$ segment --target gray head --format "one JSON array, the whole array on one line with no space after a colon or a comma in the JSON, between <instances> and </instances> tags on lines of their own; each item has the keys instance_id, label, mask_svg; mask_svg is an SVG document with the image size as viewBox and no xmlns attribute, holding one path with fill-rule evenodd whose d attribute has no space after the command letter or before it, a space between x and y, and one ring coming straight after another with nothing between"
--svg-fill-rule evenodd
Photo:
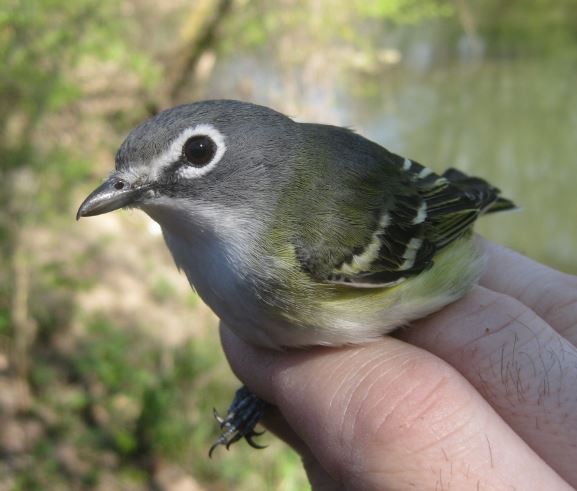
<instances>
[{"instance_id":1,"label":"gray head","mask_svg":"<svg viewBox=\"0 0 577 491\"><path fill-rule=\"evenodd\" d=\"M161 222L168 208L194 209L201 212L225 206L235 209L249 206L266 208L266 203L255 203L254 200L275 194L258 192L264 187L281 185L290 168L282 164L298 144L298 125L282 114L262 106L230 100L214 100L179 106L162 112L135 128L121 145L116 156L116 168L105 182L88 197L78 210L77 218L101 214L123 207L139 207Z\"/></svg>"}]
</instances>

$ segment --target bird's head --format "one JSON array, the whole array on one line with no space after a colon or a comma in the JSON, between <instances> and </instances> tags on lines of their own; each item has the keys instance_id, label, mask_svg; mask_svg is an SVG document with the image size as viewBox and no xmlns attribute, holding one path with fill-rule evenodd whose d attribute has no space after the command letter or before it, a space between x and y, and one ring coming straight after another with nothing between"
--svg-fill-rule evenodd
<instances>
[{"instance_id":1,"label":"bird's head","mask_svg":"<svg viewBox=\"0 0 577 491\"><path fill-rule=\"evenodd\" d=\"M162 112L133 129L117 151L115 169L105 181L87 197L78 210L77 218L98 215L122 208L140 208L160 222L179 213L185 217L222 212L223 208L234 210L266 208L263 197L276 195L269 187L281 184L289 169L281 164L289 158L298 138L298 124L276 111L252 104L228 100L216 100L183 105Z\"/></svg>"}]
</instances>

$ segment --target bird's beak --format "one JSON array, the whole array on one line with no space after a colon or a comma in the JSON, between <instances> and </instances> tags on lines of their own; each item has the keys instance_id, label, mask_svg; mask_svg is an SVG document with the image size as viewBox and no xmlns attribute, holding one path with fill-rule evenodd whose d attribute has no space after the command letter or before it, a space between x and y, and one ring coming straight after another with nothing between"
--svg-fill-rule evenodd
<instances>
[{"instance_id":1,"label":"bird's beak","mask_svg":"<svg viewBox=\"0 0 577 491\"><path fill-rule=\"evenodd\" d=\"M77 220L83 217L94 216L110 212L132 204L141 195L145 188L130 186L125 180L118 177L119 176L112 175L101 185L97 188L83 201L78 210L76 216Z\"/></svg>"}]
</instances>

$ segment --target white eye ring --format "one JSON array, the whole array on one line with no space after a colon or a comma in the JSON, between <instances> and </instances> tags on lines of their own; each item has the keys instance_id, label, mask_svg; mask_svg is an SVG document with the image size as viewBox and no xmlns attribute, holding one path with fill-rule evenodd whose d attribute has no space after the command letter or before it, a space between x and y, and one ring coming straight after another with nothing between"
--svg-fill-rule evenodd
<instances>
[{"instance_id":1,"label":"white eye ring","mask_svg":"<svg viewBox=\"0 0 577 491\"><path fill-rule=\"evenodd\" d=\"M151 165L154 175L158 175L161 170L180 159L182 155L183 146L189 138L200 135L206 136L212 139L216 147L216 151L211 161L202 167L186 166L181 167L177 172L177 177L185 179L196 178L204 175L211 171L218 163L222 158L226 150L226 147L224 135L213 126L209 124L199 124L199 125L185 129L172 141L168 149L153 159Z\"/></svg>"}]
</instances>

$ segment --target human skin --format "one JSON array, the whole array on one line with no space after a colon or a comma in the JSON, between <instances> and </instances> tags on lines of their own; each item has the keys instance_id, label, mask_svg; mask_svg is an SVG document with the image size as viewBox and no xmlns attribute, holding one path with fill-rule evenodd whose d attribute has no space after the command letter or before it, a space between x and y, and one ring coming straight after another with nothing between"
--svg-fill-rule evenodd
<instances>
[{"instance_id":1,"label":"human skin","mask_svg":"<svg viewBox=\"0 0 577 491\"><path fill-rule=\"evenodd\" d=\"M485 249L490 262L480 284L461 300L395 334L366 345L341 348L315 348L307 350L270 351L248 345L223 326L221 330L222 341L233 370L250 390L273 405L265 418L265 425L299 452L314 490L352 489L373 490L435 489L476 490L565 490L577 485L577 277L560 273L512 251L479 238L479 245Z\"/></svg>"}]
</instances>

